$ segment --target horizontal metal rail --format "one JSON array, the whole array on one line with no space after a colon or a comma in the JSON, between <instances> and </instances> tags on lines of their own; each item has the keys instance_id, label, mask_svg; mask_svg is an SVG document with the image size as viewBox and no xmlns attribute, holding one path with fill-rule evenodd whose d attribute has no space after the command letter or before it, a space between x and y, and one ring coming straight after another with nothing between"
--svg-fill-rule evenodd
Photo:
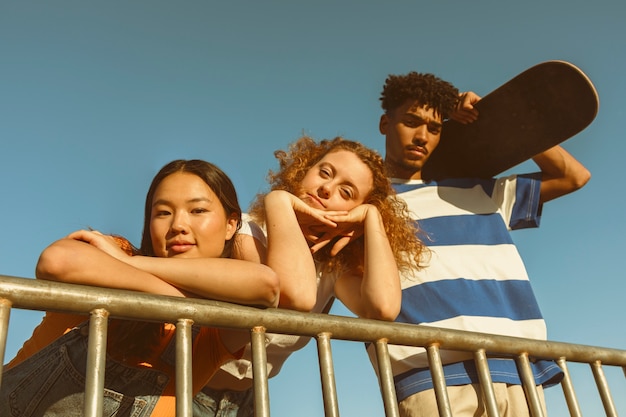
<instances>
[{"instance_id":1,"label":"horizontal metal rail","mask_svg":"<svg viewBox=\"0 0 626 417\"><path fill-rule=\"evenodd\" d=\"M357 318L274 309L262 309L209 300L159 296L136 292L53 282L0 275L0 359L3 363L8 328L9 314L11 308L83 314L92 316L92 326L106 329L106 324L94 321L93 317L106 317L177 323L177 340L187 347L190 343L189 327L191 323L203 326L246 329L263 337L263 332L309 336L317 339L323 383L329 389L324 392L326 415L337 415L337 411L329 339L375 343L382 377L381 384L386 413L390 416L397 415L387 349L388 344L426 347L436 387L441 383L439 350L468 351L475 359L488 404L489 415L497 415L492 403L493 393L485 358L492 355L509 357L516 360L524 370L529 359L554 359L563 367L569 362L587 363L592 367L607 415L613 415L614 408L601 366L619 366L626 370L626 350L550 341L544 341ZM261 378L262 384L254 388L262 397L254 399L259 415L269 415L267 392L267 381ZM564 390L570 413L577 415L578 406L566 372ZM176 372L182 386L177 395L189 394L190 370L182 369ZM449 415L449 406L444 386L436 389L441 415ZM255 342L253 335L253 358L265 359L264 344ZM541 415L534 394L526 392L533 415ZM177 408L181 415L189 415L189 403L183 400ZM190 352L177 353L177 361L188 364ZM103 343L101 339L93 341L95 348L102 350ZM89 404L93 411L100 404L96 401ZM93 368L96 373L104 367L101 363ZM90 388L100 390L102 386L96 383ZM265 369L263 364L257 364L257 369ZM95 375L96 381L103 376Z\"/></svg>"}]
</instances>

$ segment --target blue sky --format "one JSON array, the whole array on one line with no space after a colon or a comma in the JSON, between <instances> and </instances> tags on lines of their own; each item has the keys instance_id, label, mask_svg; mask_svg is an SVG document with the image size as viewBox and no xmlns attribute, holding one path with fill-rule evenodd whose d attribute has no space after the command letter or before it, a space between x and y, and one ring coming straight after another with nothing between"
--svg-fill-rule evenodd
<instances>
[{"instance_id":1,"label":"blue sky","mask_svg":"<svg viewBox=\"0 0 626 417\"><path fill-rule=\"evenodd\" d=\"M622 264L626 226L623 214L626 198L617 176L626 154L623 132L626 61L626 5L621 1L456 1L428 2L404 1L201 1L17 2L0 0L0 185L4 238L0 240L0 274L32 278L39 253L50 243L76 229L91 227L107 232L123 234L138 244L141 231L143 202L150 179L161 166L175 158L202 158L218 164L233 178L244 207L265 187L266 170L276 167L273 153L304 133L320 138L344 135L384 152L383 139L378 132L379 92L388 73L432 72L463 89L485 95L524 69L543 61L557 59L574 62L593 80L600 97L600 110L593 124L564 144L594 175L586 188L545 205L541 228L514 233L553 340L626 349L623 327L625 285ZM270 386L272 416L322 416L315 344L293 355ZM383 415L375 378L361 344L341 342L333 344L340 410L343 415ZM6 359L10 359L40 319L40 313L13 311ZM584 414L597 415L602 408L586 366L571 369ZM626 414L626 399L619 399L626 386L621 370L606 370L619 410ZM547 391L550 416L567 415L559 387ZM535 169L531 162L512 170L524 173ZM332 312L347 314L339 305Z\"/></svg>"}]
</instances>

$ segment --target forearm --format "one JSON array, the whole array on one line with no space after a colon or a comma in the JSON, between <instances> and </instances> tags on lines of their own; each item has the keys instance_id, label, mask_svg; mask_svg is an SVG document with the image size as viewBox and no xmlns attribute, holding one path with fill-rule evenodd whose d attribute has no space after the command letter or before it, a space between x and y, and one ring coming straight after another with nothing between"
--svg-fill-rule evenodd
<instances>
[{"instance_id":1,"label":"forearm","mask_svg":"<svg viewBox=\"0 0 626 417\"><path fill-rule=\"evenodd\" d=\"M67 238L55 242L43 251L39 259L36 269L36 278L41 279L111 288L132 290L155 294L177 296L184 296L180 290L155 276L118 260L87 243Z\"/></svg>"},{"instance_id":2,"label":"forearm","mask_svg":"<svg viewBox=\"0 0 626 417\"><path fill-rule=\"evenodd\" d=\"M268 240L267 264L278 276L280 283L280 307L302 311L309 311L315 306L317 291L317 279L315 265L307 242L302 233L292 205L286 193L271 192L265 197L266 223Z\"/></svg>"},{"instance_id":3,"label":"forearm","mask_svg":"<svg viewBox=\"0 0 626 417\"><path fill-rule=\"evenodd\" d=\"M134 256L127 261L138 269L148 272L177 287L181 288L203 297L213 299L241 304L271 306L276 306L278 300L279 284L276 275L268 266L257 263L227 258L159 258L140 256Z\"/></svg>"},{"instance_id":4,"label":"forearm","mask_svg":"<svg viewBox=\"0 0 626 417\"><path fill-rule=\"evenodd\" d=\"M364 273L363 280L361 285L362 299L368 317L387 320L394 320L399 313L401 301L401 290L398 269L384 226L382 218L378 211L369 211L366 218L365 233Z\"/></svg>"},{"instance_id":5,"label":"forearm","mask_svg":"<svg viewBox=\"0 0 626 417\"><path fill-rule=\"evenodd\" d=\"M542 173L541 196L541 203L546 202L579 189L587 183L591 175L589 171L578 161L574 158L564 149L560 146L555 146L533 157L534 162L538 165Z\"/></svg>"},{"instance_id":6,"label":"forearm","mask_svg":"<svg viewBox=\"0 0 626 417\"><path fill-rule=\"evenodd\" d=\"M400 280L396 262L386 234L381 216L377 210L369 210L364 222L364 263L360 274L356 271L340 278L336 283L335 290L337 297L354 313L360 317L383 320L394 320L400 311L401 297Z\"/></svg>"}]
</instances>

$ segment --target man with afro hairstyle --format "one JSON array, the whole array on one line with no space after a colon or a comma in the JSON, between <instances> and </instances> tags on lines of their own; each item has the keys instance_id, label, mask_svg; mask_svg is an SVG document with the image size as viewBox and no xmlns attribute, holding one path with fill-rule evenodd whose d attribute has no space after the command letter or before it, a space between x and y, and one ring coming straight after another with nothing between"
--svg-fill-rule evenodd
<instances>
[{"instance_id":1,"label":"man with afro hairstyle","mask_svg":"<svg viewBox=\"0 0 626 417\"><path fill-rule=\"evenodd\" d=\"M381 97L384 114L380 117L379 129L386 139L385 167L400 197L406 201L415 219L426 235L425 242L430 249L430 257L424 268L402 277L402 309L396 321L439 327L545 340L547 336L546 327L521 258L510 236L510 230L539 226L543 203L581 188L590 179L590 172L559 145L532 157L541 172L490 179L464 178L426 181L422 180L422 169L439 143L444 120L451 117L462 123L472 123L479 115L473 106L480 98L472 92L461 94L453 85L430 74L411 72L405 75L388 75ZM426 351L420 347L389 346L401 417L438 416L438 411ZM462 352L441 351L452 414L456 417L487 415L472 355ZM529 416L529 411L515 362L510 359L490 358L489 367L501 416ZM562 379L563 371L552 361L536 361L531 364L544 410L543 387L558 383ZM376 363L374 347L368 346L371 362Z\"/></svg>"}]
</instances>

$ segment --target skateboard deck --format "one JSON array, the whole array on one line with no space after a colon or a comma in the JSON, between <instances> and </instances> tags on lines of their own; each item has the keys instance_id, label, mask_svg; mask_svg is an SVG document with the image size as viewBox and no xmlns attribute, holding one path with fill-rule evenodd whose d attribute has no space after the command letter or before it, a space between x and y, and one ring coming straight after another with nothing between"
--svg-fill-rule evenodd
<instances>
[{"instance_id":1,"label":"skateboard deck","mask_svg":"<svg viewBox=\"0 0 626 417\"><path fill-rule=\"evenodd\" d=\"M591 81L579 68L566 61L547 61L529 68L487 95L474 105L479 112L478 120L466 125L450 120L444 122L440 142L423 168L422 178L431 179L469 177L490 178L521 163L577 134L589 125L597 114L599 103L598 95Z\"/></svg>"}]
</instances>

